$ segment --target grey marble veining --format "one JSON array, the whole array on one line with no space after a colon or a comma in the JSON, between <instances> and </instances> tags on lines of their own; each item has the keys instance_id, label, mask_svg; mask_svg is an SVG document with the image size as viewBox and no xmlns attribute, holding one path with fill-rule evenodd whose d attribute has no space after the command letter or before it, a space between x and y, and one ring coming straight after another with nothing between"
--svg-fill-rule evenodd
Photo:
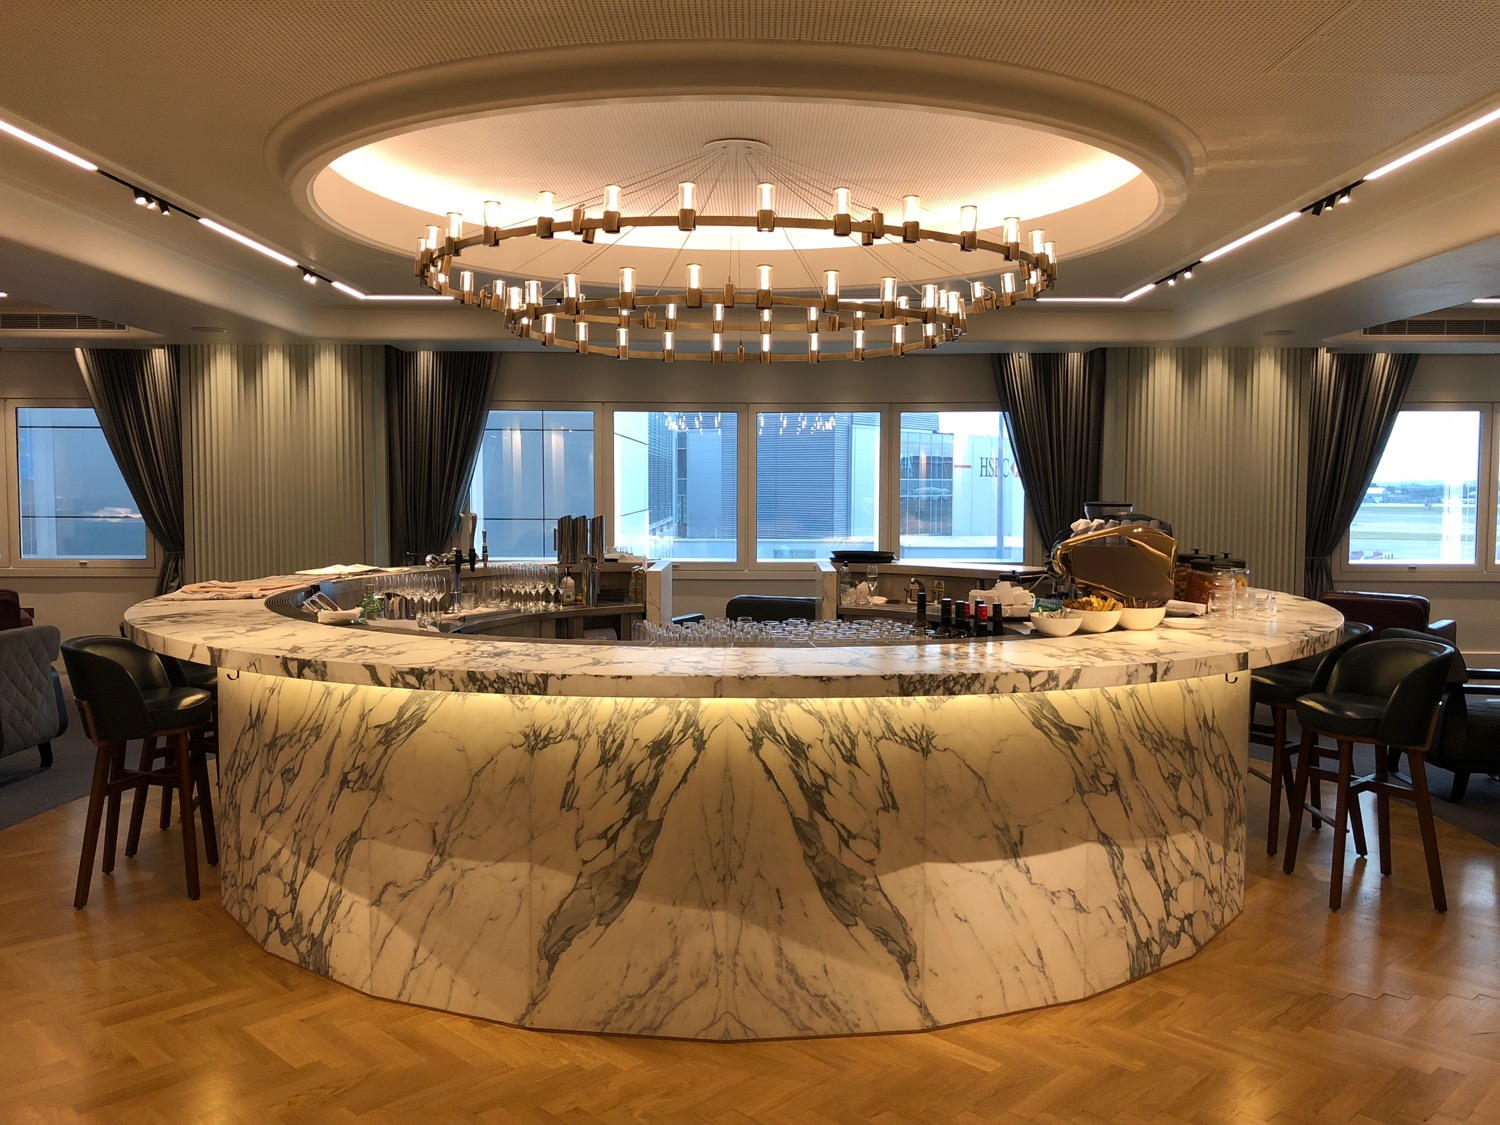
<instances>
[{"instance_id":1,"label":"grey marble veining","mask_svg":"<svg viewBox=\"0 0 1500 1125\"><path fill-rule=\"evenodd\" d=\"M1246 678L1200 677L1089 690L854 698L580 698L396 689L247 673L221 681L225 904L250 934L277 955L374 994L528 1026L719 1039L840 1034L928 1027L1090 995L1189 956L1233 918L1242 904Z\"/></svg>"},{"instance_id":2,"label":"grey marble veining","mask_svg":"<svg viewBox=\"0 0 1500 1125\"><path fill-rule=\"evenodd\" d=\"M1322 604L1285 595L1277 619L1213 621L1200 631L1157 630L1050 639L1015 639L984 644L810 649L645 648L628 644L568 644L431 634L385 633L287 619L252 601L194 602L165 598L143 602L126 612L127 629L136 641L175 656L239 670L298 679L455 692L587 697L732 698L870 697L996 694L1104 687L1188 679L1245 670L1320 652L1332 644L1342 617Z\"/></svg>"}]
</instances>

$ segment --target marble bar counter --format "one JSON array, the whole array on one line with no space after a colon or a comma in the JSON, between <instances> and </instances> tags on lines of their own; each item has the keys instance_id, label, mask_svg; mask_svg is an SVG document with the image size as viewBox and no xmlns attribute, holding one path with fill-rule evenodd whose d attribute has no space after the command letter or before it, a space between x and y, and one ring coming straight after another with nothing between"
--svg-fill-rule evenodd
<instances>
[{"instance_id":1,"label":"marble bar counter","mask_svg":"<svg viewBox=\"0 0 1500 1125\"><path fill-rule=\"evenodd\" d=\"M129 635L159 652L219 666L222 884L224 906L267 951L374 995L537 1028L719 1039L830 1035L925 1028L1075 999L1124 983L1192 955L1239 914L1243 900L1249 669L1326 650L1336 639L1340 616L1319 604L1285 596L1277 619L1211 621L1202 629L934 645L812 649L693 649L386 633L287 619L258 602L152 599L127 611Z\"/></svg>"}]
</instances>

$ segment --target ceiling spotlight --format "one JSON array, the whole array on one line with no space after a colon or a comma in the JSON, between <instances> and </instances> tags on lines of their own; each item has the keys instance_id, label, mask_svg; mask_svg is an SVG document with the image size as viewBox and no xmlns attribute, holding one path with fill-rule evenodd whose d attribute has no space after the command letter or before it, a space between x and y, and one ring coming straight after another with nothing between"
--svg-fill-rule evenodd
<instances>
[{"instance_id":1,"label":"ceiling spotlight","mask_svg":"<svg viewBox=\"0 0 1500 1125\"><path fill-rule=\"evenodd\" d=\"M304 267L302 269L302 280L309 285L316 285L319 279L315 273Z\"/></svg>"},{"instance_id":2,"label":"ceiling spotlight","mask_svg":"<svg viewBox=\"0 0 1500 1125\"><path fill-rule=\"evenodd\" d=\"M147 206L149 202L149 197L139 189L133 189L134 201L138 206Z\"/></svg>"},{"instance_id":3,"label":"ceiling spotlight","mask_svg":"<svg viewBox=\"0 0 1500 1125\"><path fill-rule=\"evenodd\" d=\"M171 215L171 206L165 201L158 201L160 212L163 217Z\"/></svg>"},{"instance_id":4,"label":"ceiling spotlight","mask_svg":"<svg viewBox=\"0 0 1500 1125\"><path fill-rule=\"evenodd\" d=\"M1191 266L1183 271L1182 275L1181 275L1184 280L1190 280L1193 276L1193 272Z\"/></svg>"}]
</instances>

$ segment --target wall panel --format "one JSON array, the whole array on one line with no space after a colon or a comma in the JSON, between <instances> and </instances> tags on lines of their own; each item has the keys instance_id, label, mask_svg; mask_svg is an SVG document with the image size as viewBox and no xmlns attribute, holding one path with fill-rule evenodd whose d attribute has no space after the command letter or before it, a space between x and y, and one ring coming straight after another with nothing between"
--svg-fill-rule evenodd
<instances>
[{"instance_id":1,"label":"wall panel","mask_svg":"<svg viewBox=\"0 0 1500 1125\"><path fill-rule=\"evenodd\" d=\"M1300 592L1305 521L1306 397L1313 352L1307 349L1165 348L1119 350L1110 354L1102 478L1104 498L1133 500L1137 510L1171 521L1181 547L1230 552L1247 558L1255 585Z\"/></svg>"},{"instance_id":2,"label":"wall panel","mask_svg":"<svg viewBox=\"0 0 1500 1125\"><path fill-rule=\"evenodd\" d=\"M186 563L189 580L246 578L341 562L374 561L375 505L383 503L383 443L374 440L383 374L383 353L378 347L275 345L271 346L193 346L180 349L183 392L187 542Z\"/></svg>"}]
</instances>

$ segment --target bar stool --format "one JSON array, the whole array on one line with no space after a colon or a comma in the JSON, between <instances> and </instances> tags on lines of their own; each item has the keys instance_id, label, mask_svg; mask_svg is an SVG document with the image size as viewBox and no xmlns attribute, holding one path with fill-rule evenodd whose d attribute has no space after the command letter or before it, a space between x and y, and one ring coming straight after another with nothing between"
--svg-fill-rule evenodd
<instances>
[{"instance_id":1,"label":"bar stool","mask_svg":"<svg viewBox=\"0 0 1500 1125\"><path fill-rule=\"evenodd\" d=\"M1334 667L1325 692L1303 695L1296 703L1297 720L1303 729L1283 871L1293 873L1297 854L1304 801L1313 776L1336 783L1335 831L1329 904L1334 911L1341 907L1348 811L1363 792L1375 792L1381 873L1387 876L1391 870L1389 799L1393 796L1414 802L1423 842L1434 908L1441 913L1447 909L1423 757L1430 743L1455 652L1452 646L1438 640L1380 639L1357 645L1344 654ZM1375 774L1353 778L1353 747L1358 742L1375 747ZM1409 786L1390 775L1387 750L1407 752L1412 780ZM1339 765L1335 773L1318 764L1327 750L1317 742L1321 734L1335 740Z\"/></svg>"},{"instance_id":2,"label":"bar stool","mask_svg":"<svg viewBox=\"0 0 1500 1125\"><path fill-rule=\"evenodd\" d=\"M1268 781L1272 790L1268 819L1266 849L1268 855L1275 855L1278 847L1280 810L1283 798L1290 812L1293 785L1292 756L1295 746L1286 735L1287 717L1300 696L1323 691L1338 659L1353 646L1374 637L1372 627L1363 623L1345 622L1337 645L1326 653L1266 667L1253 672L1251 678L1252 712L1255 704L1265 704L1271 712L1272 723L1269 732L1252 723L1252 742L1259 735L1269 734L1271 754L1270 776L1261 778ZM1363 827L1356 804L1353 809L1357 850L1365 855ZM1314 829L1319 829L1323 819L1319 790L1313 789Z\"/></svg>"},{"instance_id":3,"label":"bar stool","mask_svg":"<svg viewBox=\"0 0 1500 1125\"><path fill-rule=\"evenodd\" d=\"M173 686L157 654L116 636L92 636L69 639L60 646L85 731L97 749L74 905L81 909L88 900L102 817L106 818L103 873L113 871L121 794L134 790L138 806L149 785L158 785L177 793L183 839L183 853L188 897L196 900L200 894L194 805L202 808L205 857L211 865L219 860L202 735L212 716L212 696L201 688ZM143 741L142 768L131 770L126 765L126 746L131 739ZM173 754L168 768L154 769L157 739L165 740ZM133 815L125 855L134 855L139 841L139 815Z\"/></svg>"},{"instance_id":4,"label":"bar stool","mask_svg":"<svg viewBox=\"0 0 1500 1125\"><path fill-rule=\"evenodd\" d=\"M216 779L218 774L217 709L217 667L176 658L166 654L157 653L158 658L161 662L172 686L199 688L208 692L212 698L212 707L209 721L203 733L206 754L214 758ZM143 746L140 769L153 769L158 759L169 760L171 752L169 747L158 746L154 738L147 740ZM144 791L138 790L132 802L131 818L128 839L138 840L146 802ZM171 791L163 789L158 825L163 830L169 829L171 822Z\"/></svg>"}]
</instances>

